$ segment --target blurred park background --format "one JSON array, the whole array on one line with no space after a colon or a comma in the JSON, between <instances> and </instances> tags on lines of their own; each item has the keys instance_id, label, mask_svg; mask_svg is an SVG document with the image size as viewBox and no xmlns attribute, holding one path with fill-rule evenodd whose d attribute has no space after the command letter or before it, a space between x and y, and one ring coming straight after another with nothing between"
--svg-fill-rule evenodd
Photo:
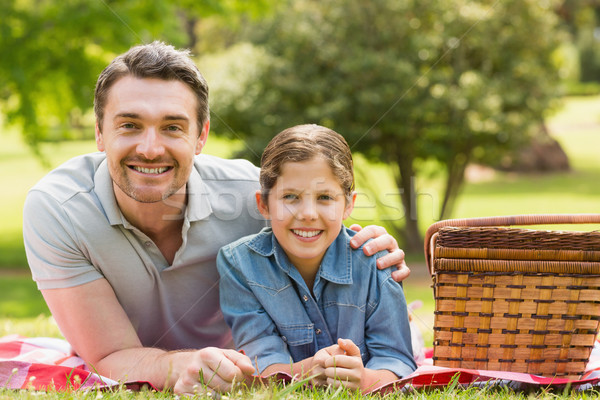
<instances>
[{"instance_id":1,"label":"blurred park background","mask_svg":"<svg viewBox=\"0 0 600 400\"><path fill-rule=\"evenodd\" d=\"M28 189L53 167L78 154L95 151L92 104L95 79L110 60L133 45L159 39L190 50L211 89L211 136L204 152L225 157L245 157L256 163L267 141L280 130L299 123L319 123L344 134L355 154L358 200L351 222L385 225L405 249L414 273L405 286L408 299L423 299L426 311L432 309L429 279L423 265L422 236L428 226L439 219L529 213L598 212L600 160L600 0L144 0L3 0L0 4L0 264L0 333L40 334L36 316L49 314L29 275L22 240L22 205Z\"/></svg>"}]
</instances>

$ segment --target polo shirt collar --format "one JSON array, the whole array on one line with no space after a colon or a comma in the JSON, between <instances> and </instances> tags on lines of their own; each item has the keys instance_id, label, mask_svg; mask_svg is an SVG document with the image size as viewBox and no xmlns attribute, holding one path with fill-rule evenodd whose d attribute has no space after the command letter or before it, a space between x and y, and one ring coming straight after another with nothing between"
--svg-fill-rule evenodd
<instances>
[{"instance_id":1,"label":"polo shirt collar","mask_svg":"<svg viewBox=\"0 0 600 400\"><path fill-rule=\"evenodd\" d=\"M103 208L110 225L120 225L129 226L118 205L114 194L113 181L109 174L106 158L99 166L95 174L94 180L95 184L95 192ZM190 221L196 221L205 219L212 214L212 209L209 199L209 193L197 169L194 166L187 184L188 199L188 203L186 207L186 218Z\"/></svg>"},{"instance_id":2,"label":"polo shirt collar","mask_svg":"<svg viewBox=\"0 0 600 400\"><path fill-rule=\"evenodd\" d=\"M213 212L208 194L210 194L206 185L203 181L198 170L193 165L190 177L187 183L187 199L188 201L186 209L187 218L190 222L202 220L208 218Z\"/></svg>"},{"instance_id":3,"label":"polo shirt collar","mask_svg":"<svg viewBox=\"0 0 600 400\"><path fill-rule=\"evenodd\" d=\"M318 274L321 278L337 284L352 284L352 250L350 246L350 237L346 228L342 226L339 234L327 250L323 258ZM275 255L278 266L289 275L290 271L291 265L283 249L273 234L271 228L264 228L260 233L247 244L252 250L264 257L268 257Z\"/></svg>"},{"instance_id":4,"label":"polo shirt collar","mask_svg":"<svg viewBox=\"0 0 600 400\"><path fill-rule=\"evenodd\" d=\"M122 225L127 223L118 206L114 193L113 183L108 170L107 160L105 158L99 166L94 177L94 183L95 185L94 190L101 204L110 225Z\"/></svg>"}]
</instances>

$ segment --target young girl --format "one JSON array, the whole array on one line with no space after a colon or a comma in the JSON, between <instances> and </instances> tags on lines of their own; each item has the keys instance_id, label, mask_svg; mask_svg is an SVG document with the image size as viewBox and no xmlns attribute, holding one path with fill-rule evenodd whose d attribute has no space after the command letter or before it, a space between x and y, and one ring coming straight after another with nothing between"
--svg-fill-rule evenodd
<instances>
[{"instance_id":1,"label":"young girl","mask_svg":"<svg viewBox=\"0 0 600 400\"><path fill-rule=\"evenodd\" d=\"M262 191L257 192L256 199L260 213L271 222L271 227L222 248L216 261L220 276L220 299L223 313L232 330L235 343L253 360L262 374L284 371L300 377L313 377L313 383L338 385L369 390L410 374L416 367L412 354L410 332L406 303L401 285L394 281L389 270L377 270L375 257L366 257L362 250L351 250L349 242L354 232L341 224L353 210L355 198L352 156L348 145L342 136L331 130L317 125L300 125L285 130L273 138L262 155L260 179Z\"/></svg>"}]
</instances>

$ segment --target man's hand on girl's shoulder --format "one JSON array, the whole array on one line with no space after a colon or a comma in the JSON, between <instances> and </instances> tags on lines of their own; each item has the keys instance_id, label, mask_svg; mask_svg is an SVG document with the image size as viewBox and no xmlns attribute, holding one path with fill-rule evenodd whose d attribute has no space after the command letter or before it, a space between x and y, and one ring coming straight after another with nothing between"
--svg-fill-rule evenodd
<instances>
[{"instance_id":1,"label":"man's hand on girl's shoulder","mask_svg":"<svg viewBox=\"0 0 600 400\"><path fill-rule=\"evenodd\" d=\"M380 251L387 250L389 253L377 259L376 263L379 269L384 269L389 267L396 266L397 270L392 273L392 278L397 282L401 282L409 276L410 270L405 262L405 254L399 247L395 238L388 233L385 228L375 225L370 225L363 228L359 224L354 224L349 227L358 233L350 240L351 247L358 248L368 240L374 239L362 248L366 256L370 256L375 254Z\"/></svg>"}]
</instances>

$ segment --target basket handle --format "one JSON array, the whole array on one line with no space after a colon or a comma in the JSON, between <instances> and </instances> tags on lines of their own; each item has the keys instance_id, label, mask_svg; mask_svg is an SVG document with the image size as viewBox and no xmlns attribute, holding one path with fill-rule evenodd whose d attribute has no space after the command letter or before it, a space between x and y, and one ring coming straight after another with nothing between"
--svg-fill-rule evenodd
<instances>
[{"instance_id":1,"label":"basket handle","mask_svg":"<svg viewBox=\"0 0 600 400\"><path fill-rule=\"evenodd\" d=\"M431 240L440 228L448 226L467 227L496 226L531 225L562 224L577 224L600 223L600 214L532 214L528 215L522 215L502 216L458 219L451 219L439 221L431 225L426 231L424 243L424 249L426 261L430 274L432 274L432 245Z\"/></svg>"}]
</instances>

